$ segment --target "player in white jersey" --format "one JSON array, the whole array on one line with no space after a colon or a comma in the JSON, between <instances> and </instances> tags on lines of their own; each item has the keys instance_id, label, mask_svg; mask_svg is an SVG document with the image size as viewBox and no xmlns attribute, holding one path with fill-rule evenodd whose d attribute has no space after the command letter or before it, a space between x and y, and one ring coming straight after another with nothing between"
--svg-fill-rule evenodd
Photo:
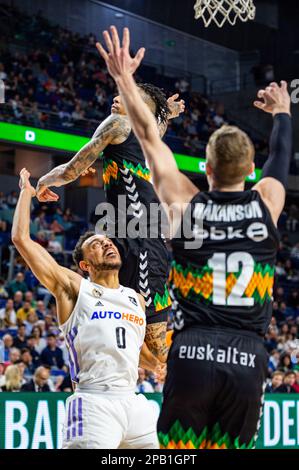
<instances>
[{"instance_id":1,"label":"player in white jersey","mask_svg":"<svg viewBox=\"0 0 299 470\"><path fill-rule=\"evenodd\" d=\"M91 231L80 237L74 252L74 259L82 271L88 274L90 280L86 280L76 272L59 265L45 249L31 239L29 230L31 198L36 194L29 180L30 174L24 168L20 174L20 184L21 192L14 216L12 231L12 241L37 278L56 297L59 325L65 336L69 352L71 378L75 385L75 393L67 399L63 443L63 448L135 448L158 448L156 429L156 420L150 404L143 395L135 395L140 351L145 340L149 347L159 354L159 340L161 344L159 359L165 361L165 345L160 338L151 336L146 338L146 322L143 297L131 289L119 285L118 273L121 266L121 259L117 249L110 239ZM150 355L153 369L160 362ZM149 354L147 349L147 367Z\"/></svg>"}]
</instances>

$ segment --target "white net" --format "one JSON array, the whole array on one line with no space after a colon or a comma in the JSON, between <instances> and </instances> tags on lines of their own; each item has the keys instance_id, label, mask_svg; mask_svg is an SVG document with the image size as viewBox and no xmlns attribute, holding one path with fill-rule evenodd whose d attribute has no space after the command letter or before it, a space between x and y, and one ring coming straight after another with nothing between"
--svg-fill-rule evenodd
<instances>
[{"instance_id":1,"label":"white net","mask_svg":"<svg viewBox=\"0 0 299 470\"><path fill-rule=\"evenodd\" d=\"M255 19L256 8L252 0L197 0L194 7L195 13L195 19L202 19L207 28L213 21L218 27L222 27L227 22L234 26L238 19L244 22Z\"/></svg>"}]
</instances>

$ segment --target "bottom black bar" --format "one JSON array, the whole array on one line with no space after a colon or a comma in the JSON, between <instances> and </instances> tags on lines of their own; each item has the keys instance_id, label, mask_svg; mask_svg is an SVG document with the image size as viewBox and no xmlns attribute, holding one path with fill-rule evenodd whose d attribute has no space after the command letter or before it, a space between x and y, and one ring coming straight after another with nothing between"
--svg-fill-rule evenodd
<instances>
[{"instance_id":1,"label":"bottom black bar","mask_svg":"<svg viewBox=\"0 0 299 470\"><path fill-rule=\"evenodd\" d=\"M220 450L216 451L208 450L181 451L177 450L171 450L163 451L155 450L151 451L143 450L0 450L0 465L7 464L11 469L13 464L24 465L39 465L58 464L69 465L74 463L76 469L79 463L89 467L93 464L108 466L115 465L126 466L126 468L144 468L144 465L185 465L192 466L219 463L223 469L223 465L228 464L233 468L245 464L252 466L255 462L265 464L265 468L269 468L269 464L272 465L271 469L277 465L280 466L290 462L298 463L299 454L294 450L289 451L285 450Z\"/></svg>"}]
</instances>

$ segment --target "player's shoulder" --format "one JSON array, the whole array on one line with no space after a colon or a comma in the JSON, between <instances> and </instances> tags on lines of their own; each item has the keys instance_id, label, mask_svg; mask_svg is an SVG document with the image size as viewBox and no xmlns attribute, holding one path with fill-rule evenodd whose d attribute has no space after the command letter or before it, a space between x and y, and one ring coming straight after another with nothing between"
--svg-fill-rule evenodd
<instances>
[{"instance_id":1,"label":"player's shoulder","mask_svg":"<svg viewBox=\"0 0 299 470\"><path fill-rule=\"evenodd\" d=\"M144 311L145 311L146 306L145 304L145 300L143 296L141 295L143 294L137 293L136 293L141 306Z\"/></svg>"},{"instance_id":2,"label":"player's shoulder","mask_svg":"<svg viewBox=\"0 0 299 470\"><path fill-rule=\"evenodd\" d=\"M116 113L112 113L100 124L93 135L93 139L95 139L103 136L103 134L107 135L108 134L112 137L111 144L117 144L121 143L126 140L129 135L131 131L131 125L129 120L127 116L118 114Z\"/></svg>"},{"instance_id":3,"label":"player's shoulder","mask_svg":"<svg viewBox=\"0 0 299 470\"><path fill-rule=\"evenodd\" d=\"M132 288L122 286L123 291L128 297L129 301L133 303L136 306L138 306L138 302L144 311L145 311L145 301L143 296Z\"/></svg>"}]
</instances>

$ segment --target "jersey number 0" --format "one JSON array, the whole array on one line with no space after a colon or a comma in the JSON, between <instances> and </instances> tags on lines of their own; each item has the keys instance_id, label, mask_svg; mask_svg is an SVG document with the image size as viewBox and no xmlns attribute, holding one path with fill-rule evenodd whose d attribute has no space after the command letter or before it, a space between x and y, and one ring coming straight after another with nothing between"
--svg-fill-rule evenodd
<instances>
[{"instance_id":1,"label":"jersey number 0","mask_svg":"<svg viewBox=\"0 0 299 470\"><path fill-rule=\"evenodd\" d=\"M116 339L117 345L119 349L126 349L126 331L124 327L117 327L116 330Z\"/></svg>"}]
</instances>

